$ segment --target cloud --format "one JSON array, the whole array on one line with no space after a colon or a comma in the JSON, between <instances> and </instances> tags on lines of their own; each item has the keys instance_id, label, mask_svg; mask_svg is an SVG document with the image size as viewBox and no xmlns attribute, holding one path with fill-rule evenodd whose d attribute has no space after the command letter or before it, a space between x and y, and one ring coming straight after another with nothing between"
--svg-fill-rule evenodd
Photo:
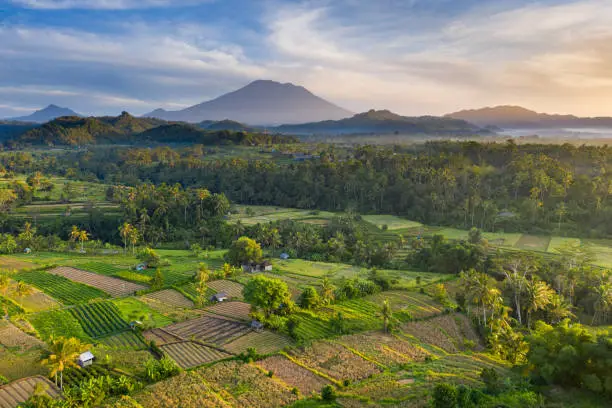
<instances>
[{"instance_id":1,"label":"cloud","mask_svg":"<svg viewBox=\"0 0 612 408\"><path fill-rule=\"evenodd\" d=\"M86 9L109 10L116 10L139 9L169 7L176 7L197 5L210 2L215 0L7 0L16 5L27 8L38 9L48 9L52 10L67 9Z\"/></svg>"},{"instance_id":2,"label":"cloud","mask_svg":"<svg viewBox=\"0 0 612 408\"><path fill-rule=\"evenodd\" d=\"M74 12L92 18L91 24L72 24L70 11L62 22L57 18L47 23L24 17L19 23L0 27L0 99L21 106L37 106L53 102L87 113L115 113L126 108L140 114L158 107L174 109L201 102L261 78L301 84L316 93L354 111L385 107L404 114L441 114L463 108L502 104L518 104L542 111L595 115L612 114L612 24L612 2L605 0L488 0L386 0L382 3L357 0L264 0L256 3L246 0L212 2L196 12L176 13L174 7L199 4L205 1L127 0L12 0L14 4L35 7L71 7L113 9L168 7L162 11L118 13L110 20L96 19L97 12Z\"/></svg>"}]
</instances>

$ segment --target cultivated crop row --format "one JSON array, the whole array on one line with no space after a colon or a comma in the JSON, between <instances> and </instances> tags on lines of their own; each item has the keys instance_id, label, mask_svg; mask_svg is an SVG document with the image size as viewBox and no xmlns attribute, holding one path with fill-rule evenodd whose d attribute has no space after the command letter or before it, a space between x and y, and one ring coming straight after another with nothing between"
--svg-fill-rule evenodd
<instances>
[{"instance_id":1,"label":"cultivated crop row","mask_svg":"<svg viewBox=\"0 0 612 408\"><path fill-rule=\"evenodd\" d=\"M59 267L48 270L50 274L61 276L75 282L84 283L104 291L114 297L118 297L130 295L140 290L146 289L145 286L137 284L120 279L102 275L70 267Z\"/></svg>"},{"instance_id":2,"label":"cultivated crop row","mask_svg":"<svg viewBox=\"0 0 612 408\"><path fill-rule=\"evenodd\" d=\"M60 393L56 386L46 379L41 376L35 376L21 379L0 387L0 408L13 408L20 404L25 402L34 393L37 388L38 384L42 384L47 394L53 398L59 397Z\"/></svg>"},{"instance_id":3,"label":"cultivated crop row","mask_svg":"<svg viewBox=\"0 0 612 408\"><path fill-rule=\"evenodd\" d=\"M65 304L75 304L84 303L96 298L107 298L108 294L96 288L79 283L74 282L64 277L55 275L41 271L31 271L29 272L22 272L15 275L15 280L21 280L40 289L54 298Z\"/></svg>"},{"instance_id":4,"label":"cultivated crop row","mask_svg":"<svg viewBox=\"0 0 612 408\"><path fill-rule=\"evenodd\" d=\"M103 338L101 341L104 345L110 348L117 349L126 349L141 350L147 347L139 335L138 335L132 331L126 331L118 334Z\"/></svg>"},{"instance_id":5,"label":"cultivated crop row","mask_svg":"<svg viewBox=\"0 0 612 408\"><path fill-rule=\"evenodd\" d=\"M252 332L240 337L225 345L224 348L233 353L238 354L247 351L248 348L252 347L256 349L258 353L263 354L273 353L293 344L289 338L269 331L263 331L261 332Z\"/></svg>"},{"instance_id":6,"label":"cultivated crop row","mask_svg":"<svg viewBox=\"0 0 612 408\"><path fill-rule=\"evenodd\" d=\"M76 385L85 380L92 378L102 377L108 375L112 377L117 377L120 375L113 371L108 369L101 365L96 364L85 368L73 368L67 369L64 373L64 385Z\"/></svg>"},{"instance_id":7,"label":"cultivated crop row","mask_svg":"<svg viewBox=\"0 0 612 408\"><path fill-rule=\"evenodd\" d=\"M193 308L194 304L191 300L188 299L176 290L168 289L147 294L146 297L160 301L172 306L180 308L187 308L185 309Z\"/></svg>"},{"instance_id":8,"label":"cultivated crop row","mask_svg":"<svg viewBox=\"0 0 612 408\"><path fill-rule=\"evenodd\" d=\"M128 323L122 318L118 309L112 302L96 302L89 304L81 305L71 309L71 312L79 322L87 334L95 338L106 336L128 329Z\"/></svg>"},{"instance_id":9,"label":"cultivated crop row","mask_svg":"<svg viewBox=\"0 0 612 408\"><path fill-rule=\"evenodd\" d=\"M250 328L245 324L227 319L208 316L201 317L165 327L164 329L169 332L185 339L190 339L194 338L203 342L220 345L230 341L235 338L249 332Z\"/></svg>"},{"instance_id":10,"label":"cultivated crop row","mask_svg":"<svg viewBox=\"0 0 612 408\"><path fill-rule=\"evenodd\" d=\"M330 384L328 380L320 376L316 375L307 369L296 364L283 356L272 356L258 362L257 364L265 370L273 372L274 376L278 378L288 385L289 388L297 387L301 393L307 395L314 393L319 393L324 386Z\"/></svg>"},{"instance_id":11,"label":"cultivated crop row","mask_svg":"<svg viewBox=\"0 0 612 408\"><path fill-rule=\"evenodd\" d=\"M185 369L220 360L231 356L230 355L221 351L192 342L187 341L185 342L174 343L163 345L160 348L172 358L176 361L179 366Z\"/></svg>"}]
</instances>

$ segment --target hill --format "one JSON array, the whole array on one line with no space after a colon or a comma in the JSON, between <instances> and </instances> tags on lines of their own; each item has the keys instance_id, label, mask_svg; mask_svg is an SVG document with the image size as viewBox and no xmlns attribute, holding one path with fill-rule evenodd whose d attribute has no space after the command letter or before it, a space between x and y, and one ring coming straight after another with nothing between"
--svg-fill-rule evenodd
<instances>
[{"instance_id":1,"label":"hill","mask_svg":"<svg viewBox=\"0 0 612 408\"><path fill-rule=\"evenodd\" d=\"M307 123L296 125L283 125L274 129L279 132L303 135L309 134L322 135L344 135L351 134L355 135L376 134L407 134L414 135L418 134L433 135L460 135L489 134L490 132L462 120L449 118L428 116L418 117L407 117L398 115L387 110L371 110L342 120Z\"/></svg>"},{"instance_id":2,"label":"hill","mask_svg":"<svg viewBox=\"0 0 612 408\"><path fill-rule=\"evenodd\" d=\"M183 121L193 123L198 123L204 121L222 121L228 118L240 122L256 125L291 124L327 120L336 120L350 116L351 112L337 106L313 94L305 88L288 83L283 84L273 81L259 80L253 82L242 88L206 102L178 111L167 111L159 109L143 116L154 117L171 121Z\"/></svg>"},{"instance_id":3,"label":"hill","mask_svg":"<svg viewBox=\"0 0 612 408\"><path fill-rule=\"evenodd\" d=\"M37 124L30 122L4 121L0 121L0 142L13 139L19 136L25 132L38 126Z\"/></svg>"},{"instance_id":4,"label":"hill","mask_svg":"<svg viewBox=\"0 0 612 408\"><path fill-rule=\"evenodd\" d=\"M26 116L14 118L10 120L24 122L44 123L50 121L59 117L68 116L82 116L70 109L61 107L51 104L45 108L38 110L31 114Z\"/></svg>"},{"instance_id":5,"label":"hill","mask_svg":"<svg viewBox=\"0 0 612 408\"><path fill-rule=\"evenodd\" d=\"M84 118L76 116L63 117L57 118L41 126L28 131L17 138L15 142L39 145L80 145L84 144L125 142L133 135L167 123L158 119L146 118L136 118L124 111L119 117L94 117Z\"/></svg>"},{"instance_id":6,"label":"hill","mask_svg":"<svg viewBox=\"0 0 612 408\"><path fill-rule=\"evenodd\" d=\"M204 121L198 124L201 128L208 130L221 130L242 131L246 131L246 132L255 130L254 128L239 122L234 121L226 119L227 120L215 121Z\"/></svg>"},{"instance_id":7,"label":"hill","mask_svg":"<svg viewBox=\"0 0 612 408\"><path fill-rule=\"evenodd\" d=\"M537 128L587 127L612 127L612 117L593 117L587 118L570 115L563 115L540 113L517 106L498 106L494 107L488 107L480 109L464 110L446 115L446 117L468 121L479 126L496 127L510 129Z\"/></svg>"}]
</instances>

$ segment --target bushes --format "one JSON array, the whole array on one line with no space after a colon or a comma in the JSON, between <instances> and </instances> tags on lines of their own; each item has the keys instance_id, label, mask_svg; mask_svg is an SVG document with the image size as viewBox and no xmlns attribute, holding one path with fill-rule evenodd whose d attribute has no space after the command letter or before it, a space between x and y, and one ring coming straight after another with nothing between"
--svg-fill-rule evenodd
<instances>
[{"instance_id":1,"label":"bushes","mask_svg":"<svg viewBox=\"0 0 612 408\"><path fill-rule=\"evenodd\" d=\"M151 382L156 382L168 378L177 374L180 372L180 369L173 360L166 356L159 360L150 358L145 364L145 376L147 380Z\"/></svg>"},{"instance_id":2,"label":"bushes","mask_svg":"<svg viewBox=\"0 0 612 408\"><path fill-rule=\"evenodd\" d=\"M337 397L335 388L331 385L327 385L322 388L321 393L321 398L325 401L334 401Z\"/></svg>"}]
</instances>

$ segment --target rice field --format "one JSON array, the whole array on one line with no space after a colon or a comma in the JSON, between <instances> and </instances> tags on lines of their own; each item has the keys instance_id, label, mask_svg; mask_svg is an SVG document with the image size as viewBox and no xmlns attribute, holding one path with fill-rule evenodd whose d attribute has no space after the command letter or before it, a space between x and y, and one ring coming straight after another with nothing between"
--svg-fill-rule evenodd
<instances>
[{"instance_id":1,"label":"rice field","mask_svg":"<svg viewBox=\"0 0 612 408\"><path fill-rule=\"evenodd\" d=\"M24 260L5 255L0 255L0 270L4 269L7 270L16 270L18 271L24 269L36 268L38 265Z\"/></svg>"},{"instance_id":2,"label":"rice field","mask_svg":"<svg viewBox=\"0 0 612 408\"><path fill-rule=\"evenodd\" d=\"M144 295L144 297L162 302L174 307L181 308L190 309L194 307L194 303L188 299L179 292L175 290L170 289L166 289Z\"/></svg>"},{"instance_id":3,"label":"rice field","mask_svg":"<svg viewBox=\"0 0 612 408\"><path fill-rule=\"evenodd\" d=\"M123 318L120 313L118 308L111 302L106 301L102 302L97 302L84 305L79 305L69 310L79 322L86 333L93 338L98 338L121 332L129 329L129 325Z\"/></svg>"},{"instance_id":4,"label":"rice field","mask_svg":"<svg viewBox=\"0 0 612 408\"><path fill-rule=\"evenodd\" d=\"M324 386L331 382L294 363L290 360L283 356L272 356L258 362L257 365L267 371L273 371L274 377L280 379L290 388L296 387L303 395L318 394Z\"/></svg>"},{"instance_id":5,"label":"rice field","mask_svg":"<svg viewBox=\"0 0 612 408\"><path fill-rule=\"evenodd\" d=\"M113 349L145 350L147 346L139 335L132 331L126 331L121 333L98 339L105 347Z\"/></svg>"},{"instance_id":6,"label":"rice field","mask_svg":"<svg viewBox=\"0 0 612 408\"><path fill-rule=\"evenodd\" d=\"M159 346L166 344L180 342L185 340L161 328L157 328L155 329L151 329L144 332L143 333L144 338L149 342L152 341Z\"/></svg>"},{"instance_id":7,"label":"rice field","mask_svg":"<svg viewBox=\"0 0 612 408\"><path fill-rule=\"evenodd\" d=\"M248 348L255 348L259 354L268 354L277 352L285 348L293 345L292 340L285 336L269 331L265 331L257 332L253 331L242 336L224 345L223 348L235 354L239 354L247 351Z\"/></svg>"},{"instance_id":8,"label":"rice field","mask_svg":"<svg viewBox=\"0 0 612 408\"><path fill-rule=\"evenodd\" d=\"M193 339L209 344L220 345L227 343L238 337L243 335L250 331L250 327L245 324L225 318L220 317L213 317L210 315L206 315L199 318L189 320L164 327L164 330L184 339L190 340Z\"/></svg>"},{"instance_id":9,"label":"rice field","mask_svg":"<svg viewBox=\"0 0 612 408\"><path fill-rule=\"evenodd\" d=\"M247 303L243 302L231 301L221 302L214 305L208 307L204 309L206 312L235 319L245 321L249 321L250 319L251 305Z\"/></svg>"},{"instance_id":10,"label":"rice field","mask_svg":"<svg viewBox=\"0 0 612 408\"><path fill-rule=\"evenodd\" d=\"M207 282L207 286L215 291L215 293L226 293L230 299L242 299L242 294L243 286L242 284L227 280L218 280L214 281Z\"/></svg>"},{"instance_id":11,"label":"rice field","mask_svg":"<svg viewBox=\"0 0 612 408\"><path fill-rule=\"evenodd\" d=\"M95 299L108 297L108 294L94 287L72 281L65 277L56 275L42 271L30 271L28 272L21 272L13 276L14 279L23 281L28 284L32 285L43 291L55 299L69 305L83 303Z\"/></svg>"},{"instance_id":12,"label":"rice field","mask_svg":"<svg viewBox=\"0 0 612 408\"><path fill-rule=\"evenodd\" d=\"M44 345L41 341L25 333L12 324L7 321L0 321L0 344L6 347L13 347L21 349L19 350L24 350Z\"/></svg>"},{"instance_id":13,"label":"rice field","mask_svg":"<svg viewBox=\"0 0 612 408\"><path fill-rule=\"evenodd\" d=\"M53 398L60 398L60 391L51 381L41 376L36 376L34 377L24 378L13 382L6 385L0 386L0 408L15 408L20 404L26 402L34 393L37 388L38 384L42 384L46 390L47 395Z\"/></svg>"},{"instance_id":14,"label":"rice field","mask_svg":"<svg viewBox=\"0 0 612 408\"><path fill-rule=\"evenodd\" d=\"M160 346L161 350L173 359L181 368L186 369L217 361L226 358L231 357L231 355L213 348L202 345L194 342L187 341L185 342L179 342L162 345Z\"/></svg>"},{"instance_id":15,"label":"rice field","mask_svg":"<svg viewBox=\"0 0 612 408\"><path fill-rule=\"evenodd\" d=\"M152 328L165 326L174 322L171 318L159 312L137 298L122 298L113 300L113 303L116 305L124 320L128 322L134 321L138 321L142 322L145 328Z\"/></svg>"},{"instance_id":16,"label":"rice field","mask_svg":"<svg viewBox=\"0 0 612 408\"><path fill-rule=\"evenodd\" d=\"M334 341L366 357L371 360L388 367L396 366L402 364L417 361L423 361L429 353L417 345L407 340L398 338L392 335L379 332L365 332L367 333L343 336Z\"/></svg>"},{"instance_id":17,"label":"rice field","mask_svg":"<svg viewBox=\"0 0 612 408\"><path fill-rule=\"evenodd\" d=\"M18 296L16 292L16 282L12 280L6 294L8 300L22 308L26 312L38 312L61 307L60 303L42 291L32 286L32 292L26 296Z\"/></svg>"},{"instance_id":18,"label":"rice field","mask_svg":"<svg viewBox=\"0 0 612 408\"><path fill-rule=\"evenodd\" d=\"M70 267L57 267L47 271L51 274L61 276L75 282L86 284L99 289L109 294L114 297L120 297L134 294L135 292L146 289L146 286L137 284L123 280L86 271Z\"/></svg>"},{"instance_id":19,"label":"rice field","mask_svg":"<svg viewBox=\"0 0 612 408\"><path fill-rule=\"evenodd\" d=\"M87 335L78 320L71 314L69 310L53 310L29 315L26 317L38 333L40 338L46 340L52 337L62 336L67 337L75 337L86 342L90 342L91 338Z\"/></svg>"},{"instance_id":20,"label":"rice field","mask_svg":"<svg viewBox=\"0 0 612 408\"><path fill-rule=\"evenodd\" d=\"M520 249L537 251L546 252L548 249L551 240L551 236L538 236L523 234L516 244L515 247Z\"/></svg>"},{"instance_id":21,"label":"rice field","mask_svg":"<svg viewBox=\"0 0 612 408\"><path fill-rule=\"evenodd\" d=\"M406 219L391 215L363 215L362 219L376 226L377 228L382 229L385 224L388 230L392 230L413 228L417 228L422 226L422 224L418 222L412 221Z\"/></svg>"}]
</instances>

